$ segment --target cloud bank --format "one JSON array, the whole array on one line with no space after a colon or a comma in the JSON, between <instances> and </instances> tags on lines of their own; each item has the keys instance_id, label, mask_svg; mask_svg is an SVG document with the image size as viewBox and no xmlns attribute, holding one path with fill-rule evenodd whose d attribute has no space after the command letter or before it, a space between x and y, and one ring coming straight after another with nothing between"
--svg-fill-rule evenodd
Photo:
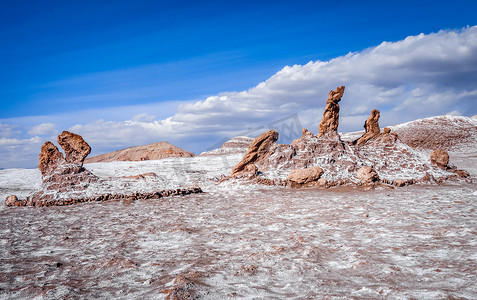
<instances>
[{"instance_id":1,"label":"cloud bank","mask_svg":"<svg viewBox=\"0 0 477 300\"><path fill-rule=\"evenodd\" d=\"M341 104L340 131L361 130L362 124L374 107L381 110L381 126L391 125L429 116L448 113L472 116L477 113L477 26L455 31L448 30L425 35L411 36L396 42L384 42L377 46L326 61L312 61L305 65L287 66L265 81L246 91L221 93L203 100L179 104L176 112L169 117L159 120L154 119L155 111L147 111L133 115L129 121L108 121L103 118L85 123L69 124L67 128L83 136L91 145L95 154L130 146L166 140L192 151L199 152L206 150L224 138L243 134L254 135L273 127L279 129L297 127L290 131L298 136L303 126L316 133L329 90L341 85L347 86ZM30 128L31 137L26 137L23 141L35 141L34 146L42 133L49 134L66 124L54 124L49 122ZM0 131L3 145L9 143L13 130L4 119ZM16 162L13 157L10 165L4 159L0 160L0 167L10 167ZM286 133L284 143L297 136Z\"/></svg>"}]
</instances>

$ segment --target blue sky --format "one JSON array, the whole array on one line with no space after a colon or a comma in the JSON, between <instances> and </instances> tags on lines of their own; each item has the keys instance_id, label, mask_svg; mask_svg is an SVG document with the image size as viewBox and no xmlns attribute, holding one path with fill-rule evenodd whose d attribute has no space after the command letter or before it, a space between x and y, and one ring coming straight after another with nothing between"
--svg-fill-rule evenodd
<instances>
[{"instance_id":1,"label":"blue sky","mask_svg":"<svg viewBox=\"0 0 477 300\"><path fill-rule=\"evenodd\" d=\"M233 113L243 121L235 123L225 116L237 106L228 100L227 92L247 91L275 77L285 66L304 65L310 62L327 62L346 57L350 52L364 54L385 41L403 44L407 37L422 34L438 39L451 37L442 35L432 36L440 31L457 33L464 40L467 27L477 25L477 1L194 1L2 1L0 12L0 102L0 138L4 138L2 153L17 152L23 141L29 141L33 149L59 131L75 129L90 140L95 154L120 147L166 139L195 152L204 151L214 141L282 117L281 111L265 114L278 102L258 100L269 105L254 117L254 113ZM368 85L378 88L389 87L388 93L402 93L403 97L379 103L381 110L399 111L396 101L402 104L424 96L429 101L440 94L441 109L423 111L407 117L419 117L452 112L464 115L476 114L471 83L476 73L471 54L469 59L450 63L446 57L441 61L423 63L422 74L429 74L428 79L443 80L445 87L429 88L429 81L423 79L419 86L396 77L388 84L347 79L367 77L342 75L343 81L352 87L347 94L361 100ZM113 142L106 136L130 121L146 123L162 122L161 132L148 135L128 128L132 135L143 134L148 138L132 139L127 135L117 137ZM296 97L290 89L288 104L281 109L290 115L312 109L312 103L304 98ZM360 118L370 113L365 100L341 108L346 116ZM0 167L33 166L37 150L30 150L28 159L18 161L12 153ZM443 96L453 92L460 83L467 92L458 103L447 103ZM343 130L360 130L355 125L361 122L343 121ZM222 95L228 104L218 107L218 101L205 99ZM92 133L104 129L106 145ZM329 81L323 91L333 89L342 82ZM315 90L314 99L326 98L327 92ZM185 129L177 130L179 125L196 131L195 136L188 136ZM388 123L399 122L398 114L389 114ZM403 47L408 51L394 56L404 56L415 50ZM218 130L215 125L219 128L230 127L227 132ZM438 75L449 71L453 73L443 77ZM471 39L466 45L473 52ZM246 106L255 113L256 106ZM301 74L305 69L292 69ZM281 82L278 89L288 84ZM303 119L305 125L313 122Z\"/></svg>"},{"instance_id":2,"label":"blue sky","mask_svg":"<svg viewBox=\"0 0 477 300\"><path fill-rule=\"evenodd\" d=\"M325 60L376 45L384 41L395 41L410 35L433 32L443 29L475 25L476 19L476 1L224 1L4 1L0 13L0 60L3 70L0 74L0 98L2 102L1 117L46 114L88 108L178 100L198 99L224 91L247 89L270 76L285 65L304 64L311 60ZM134 97L126 95L136 90Z\"/></svg>"}]
</instances>

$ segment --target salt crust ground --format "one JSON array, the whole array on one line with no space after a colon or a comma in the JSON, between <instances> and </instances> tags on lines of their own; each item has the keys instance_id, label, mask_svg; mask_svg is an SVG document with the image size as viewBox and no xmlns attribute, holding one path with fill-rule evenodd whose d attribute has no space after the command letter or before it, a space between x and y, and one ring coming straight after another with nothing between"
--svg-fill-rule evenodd
<instances>
[{"instance_id":1,"label":"salt crust ground","mask_svg":"<svg viewBox=\"0 0 477 300\"><path fill-rule=\"evenodd\" d=\"M138 180L127 178L109 181L110 188L122 193L144 189L161 189L200 184L206 194L131 202L125 200L82 204L67 207L23 208L0 206L0 299L117 298L163 299L165 295L160 292L173 286L176 275L196 272L199 276L189 288L204 299L244 298L257 299L347 298L353 299L386 298L447 299L452 298L475 299L477 294L477 184L450 182L444 185L416 186L370 190L355 188L289 190L284 188L237 184L231 180L217 186L216 181L241 159L241 154L141 162L96 163L85 166L103 179L154 172L159 176ZM0 170L0 200L9 194L26 195L39 187L41 179L38 170ZM477 176L477 156L474 152L451 154L451 162Z\"/></svg>"}]
</instances>

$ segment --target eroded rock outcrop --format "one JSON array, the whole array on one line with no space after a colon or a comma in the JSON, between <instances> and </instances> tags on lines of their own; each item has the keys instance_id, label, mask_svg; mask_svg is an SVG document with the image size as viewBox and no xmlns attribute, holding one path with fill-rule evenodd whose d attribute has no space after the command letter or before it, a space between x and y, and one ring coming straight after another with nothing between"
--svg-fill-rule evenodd
<instances>
[{"instance_id":1,"label":"eroded rock outcrop","mask_svg":"<svg viewBox=\"0 0 477 300\"><path fill-rule=\"evenodd\" d=\"M75 192L85 190L91 183L99 181L97 177L82 166L84 160L91 150L91 148L84 140L81 136L64 130L58 137L58 142L66 154L66 159L54 144L48 141L41 147L41 151L39 157L39 163L38 167L41 172L43 177L42 189L31 196L31 204L47 202L55 198L55 194L62 193Z\"/></svg>"},{"instance_id":2,"label":"eroded rock outcrop","mask_svg":"<svg viewBox=\"0 0 477 300\"><path fill-rule=\"evenodd\" d=\"M39 156L39 162L38 167L42 175L46 176L53 172L58 166L66 162L62 154L54 144L47 140L43 146L42 144L41 150Z\"/></svg>"},{"instance_id":3,"label":"eroded rock outcrop","mask_svg":"<svg viewBox=\"0 0 477 300\"><path fill-rule=\"evenodd\" d=\"M58 143L63 149L65 153L65 159L67 163L75 164L81 166L83 166L84 159L91 153L91 148L88 143L85 142L83 138L79 135L68 131L63 131L58 137Z\"/></svg>"},{"instance_id":4,"label":"eroded rock outcrop","mask_svg":"<svg viewBox=\"0 0 477 300\"><path fill-rule=\"evenodd\" d=\"M335 91L331 90L328 97L324 113L321 121L319 125L319 136L330 135L338 135L337 131L339 122L339 113L340 107L338 103L342 99L345 88L344 86L339 86Z\"/></svg>"},{"instance_id":5,"label":"eroded rock outcrop","mask_svg":"<svg viewBox=\"0 0 477 300\"><path fill-rule=\"evenodd\" d=\"M359 138L356 142L357 145L360 145L366 143L367 141L380 135L380 131L379 122L380 114L379 110L375 109L373 109L370 116L369 116L364 125L365 131L364 135Z\"/></svg>"},{"instance_id":6,"label":"eroded rock outcrop","mask_svg":"<svg viewBox=\"0 0 477 300\"><path fill-rule=\"evenodd\" d=\"M278 134L275 130L271 130L264 133L257 137L250 145L247 152L243 158L233 169L230 176L234 176L238 175L245 170L246 166L253 163L257 161L263 160L269 155L269 151L272 145L275 144L278 139Z\"/></svg>"},{"instance_id":7,"label":"eroded rock outcrop","mask_svg":"<svg viewBox=\"0 0 477 300\"><path fill-rule=\"evenodd\" d=\"M469 182L470 175L466 172L447 165L447 163L440 163L446 168L440 168L422 159L422 153L401 142L393 128L386 128L380 133L379 122L380 112L374 109L365 124L366 133L362 136L352 133L343 135L343 140L337 132L339 112L338 103L343 95L344 87L340 87L335 91L330 92L318 135L314 135L304 128L301 136L288 145L269 143L258 159L258 148L270 133L265 133L255 140L244 158L234 169L233 174L242 175L246 173L245 168L251 161L261 172L252 171L250 176L239 176L243 179L249 179L257 183L292 186L301 185L308 181L307 176L300 172L308 172L311 168L319 166L323 171L313 185L330 187L351 184L359 185L376 184L384 184L398 186L404 186L417 183L434 182L442 182L451 178L456 179L460 177Z\"/></svg>"}]
</instances>

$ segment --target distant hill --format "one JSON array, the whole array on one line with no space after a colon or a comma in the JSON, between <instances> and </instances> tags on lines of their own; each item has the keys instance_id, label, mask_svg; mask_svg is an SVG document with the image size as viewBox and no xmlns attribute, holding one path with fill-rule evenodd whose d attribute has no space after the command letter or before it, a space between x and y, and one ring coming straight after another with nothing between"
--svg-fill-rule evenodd
<instances>
[{"instance_id":1,"label":"distant hill","mask_svg":"<svg viewBox=\"0 0 477 300\"><path fill-rule=\"evenodd\" d=\"M398 134L400 140L414 148L419 149L426 149L430 150L443 149L447 151L463 151L465 152L477 149L477 119L473 117L442 115L413 121L389 127Z\"/></svg>"},{"instance_id":2,"label":"distant hill","mask_svg":"<svg viewBox=\"0 0 477 300\"><path fill-rule=\"evenodd\" d=\"M201 156L212 155L217 155L230 154L241 153L245 154L250 144L254 139L255 138L243 136L239 136L234 138L233 138L225 142L220 148L205 152L204 152L200 154Z\"/></svg>"},{"instance_id":3,"label":"distant hill","mask_svg":"<svg viewBox=\"0 0 477 300\"><path fill-rule=\"evenodd\" d=\"M163 141L164 142L155 143L147 145L137 146L124 149L108 153L103 154L85 159L85 163L105 162L120 161L137 161L156 160L173 157L192 157L196 155L187 151L171 144L167 142Z\"/></svg>"}]
</instances>

